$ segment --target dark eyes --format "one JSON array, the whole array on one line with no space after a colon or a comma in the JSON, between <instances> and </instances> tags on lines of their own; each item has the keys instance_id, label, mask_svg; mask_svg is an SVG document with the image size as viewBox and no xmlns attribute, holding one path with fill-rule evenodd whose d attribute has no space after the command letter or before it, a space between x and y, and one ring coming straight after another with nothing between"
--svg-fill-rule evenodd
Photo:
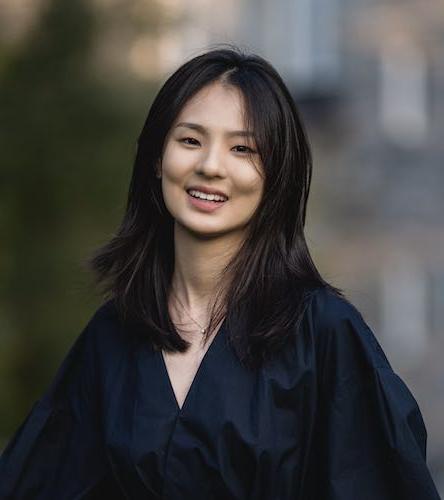
<instances>
[{"instance_id":1,"label":"dark eyes","mask_svg":"<svg viewBox=\"0 0 444 500\"><path fill-rule=\"evenodd\" d=\"M179 139L179 141L188 145L195 145L200 143L195 139L190 137L186 137L182 139ZM236 148L241 148L241 150L238 149L236 152L241 153L245 153L248 151L252 153L253 153L257 152L255 151L249 147L244 145L237 145L233 147ZM193 142L186 142L188 141L195 141Z\"/></svg>"}]
</instances>

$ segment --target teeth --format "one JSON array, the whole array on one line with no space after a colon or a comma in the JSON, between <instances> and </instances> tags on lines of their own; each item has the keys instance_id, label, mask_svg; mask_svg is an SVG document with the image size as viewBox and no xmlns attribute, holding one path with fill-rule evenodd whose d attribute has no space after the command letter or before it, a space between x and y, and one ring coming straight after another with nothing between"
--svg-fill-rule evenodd
<instances>
[{"instance_id":1,"label":"teeth","mask_svg":"<svg viewBox=\"0 0 444 500\"><path fill-rule=\"evenodd\" d=\"M226 201L227 198L225 197L213 194L209 194L201 192L194 190L189 190L188 193L194 197L211 201Z\"/></svg>"}]
</instances>

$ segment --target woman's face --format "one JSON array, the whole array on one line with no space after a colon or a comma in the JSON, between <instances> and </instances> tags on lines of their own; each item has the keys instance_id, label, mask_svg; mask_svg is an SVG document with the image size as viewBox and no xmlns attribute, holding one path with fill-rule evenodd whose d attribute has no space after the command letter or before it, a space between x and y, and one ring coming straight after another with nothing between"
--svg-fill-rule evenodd
<instances>
[{"instance_id":1,"label":"woman's face","mask_svg":"<svg viewBox=\"0 0 444 500\"><path fill-rule=\"evenodd\" d=\"M166 138L161 164L162 188L165 205L177 224L186 230L200 237L213 237L234 233L243 234L247 225L260 201L263 188L263 169L253 136L245 135L244 124L242 118L243 101L241 93L236 88L216 82L205 87L188 101L173 124ZM211 201L195 198L214 191L222 192L224 201ZM251 160L246 155L250 148L254 153ZM194 195L190 194L190 188Z\"/></svg>"}]
</instances>

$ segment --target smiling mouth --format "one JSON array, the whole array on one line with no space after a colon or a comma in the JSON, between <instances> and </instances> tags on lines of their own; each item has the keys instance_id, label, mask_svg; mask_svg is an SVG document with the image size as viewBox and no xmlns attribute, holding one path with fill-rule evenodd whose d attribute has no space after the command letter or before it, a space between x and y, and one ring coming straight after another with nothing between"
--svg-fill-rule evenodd
<instances>
[{"instance_id":1,"label":"smiling mouth","mask_svg":"<svg viewBox=\"0 0 444 500\"><path fill-rule=\"evenodd\" d=\"M186 191L190 197L204 202L215 203L225 203L228 199L228 197L223 197L219 195L216 195L218 199L209 199L201 197L195 194L191 194L196 190L191 189Z\"/></svg>"},{"instance_id":2,"label":"smiling mouth","mask_svg":"<svg viewBox=\"0 0 444 500\"><path fill-rule=\"evenodd\" d=\"M217 210L225 204L227 200L224 201L210 200L203 199L192 195L188 192L187 193L189 202L191 206L198 210L209 213Z\"/></svg>"}]
</instances>

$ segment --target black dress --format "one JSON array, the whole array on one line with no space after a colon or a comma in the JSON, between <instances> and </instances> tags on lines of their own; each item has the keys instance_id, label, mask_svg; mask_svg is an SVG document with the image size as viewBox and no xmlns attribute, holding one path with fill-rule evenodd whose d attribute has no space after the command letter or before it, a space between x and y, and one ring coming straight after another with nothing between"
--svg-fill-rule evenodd
<instances>
[{"instance_id":1,"label":"black dress","mask_svg":"<svg viewBox=\"0 0 444 500\"><path fill-rule=\"evenodd\" d=\"M255 372L241 366L227 340L227 326L224 322L207 350L181 409L177 403L161 353L129 329L121 327L113 303L109 301L98 309L67 355L50 387L32 409L5 449L0 461L0 499L147 499L234 500L438 500L439 496L426 464L426 429L417 403L406 385L392 369L374 335L356 308L327 289L318 289L310 296L300 330L282 352Z\"/></svg>"}]
</instances>

